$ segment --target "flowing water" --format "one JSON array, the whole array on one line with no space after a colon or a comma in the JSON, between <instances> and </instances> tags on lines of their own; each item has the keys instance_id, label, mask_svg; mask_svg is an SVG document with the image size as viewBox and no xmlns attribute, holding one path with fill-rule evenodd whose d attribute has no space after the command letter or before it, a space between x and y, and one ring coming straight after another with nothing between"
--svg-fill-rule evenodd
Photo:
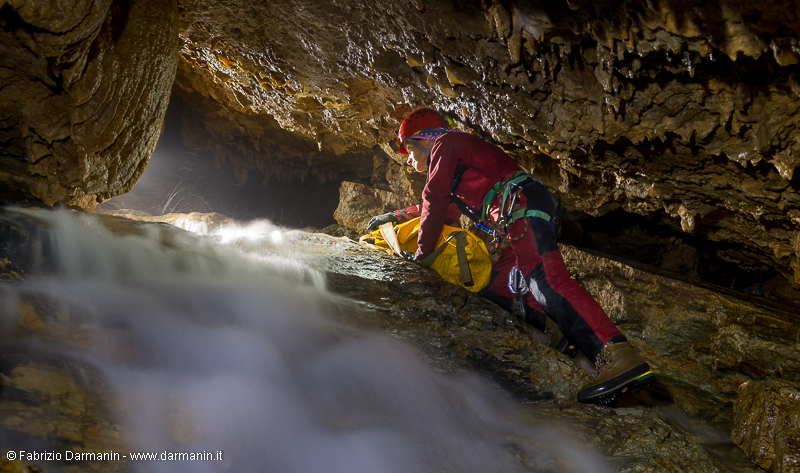
<instances>
[{"instance_id":1,"label":"flowing water","mask_svg":"<svg viewBox=\"0 0 800 473\"><path fill-rule=\"evenodd\" d=\"M341 325L331 315L358 309L357 305L325 291L324 275L314 269L313 258L285 241L282 230L266 222L226 228L204 238L163 225L139 225L118 233L90 215L64 211L4 210L5 228L25 229L6 236L4 250L13 250L30 264L31 278L0 284L0 354L19 353L63 367L109 418L117 437L98 433L91 442L57 429L44 439L15 424L5 410L0 440L9 450L110 451L126 456L118 463L59 461L32 462L45 471L122 470L154 472L423 472L606 471L599 456L586 447L576 446L546 427L520 423L516 405L478 377L440 373L409 345L380 332ZM53 410L41 409L38 425L62 425ZM130 453L153 452L155 460L131 460ZM41 323L32 325L30 307L39 307ZM181 453L199 453L200 460L190 461Z\"/></svg>"}]
</instances>

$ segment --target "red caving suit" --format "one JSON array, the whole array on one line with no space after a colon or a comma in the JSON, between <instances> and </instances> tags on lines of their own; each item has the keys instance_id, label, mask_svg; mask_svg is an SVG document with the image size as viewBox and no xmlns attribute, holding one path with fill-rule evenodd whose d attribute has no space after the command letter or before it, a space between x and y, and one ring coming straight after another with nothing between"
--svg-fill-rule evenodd
<instances>
[{"instance_id":1,"label":"red caving suit","mask_svg":"<svg viewBox=\"0 0 800 473\"><path fill-rule=\"evenodd\" d=\"M494 266L492 283L480 293L508 310L512 309L515 296L508 287L508 273L516 264L532 290L526 297L527 304L532 310L528 322L540 329L544 328L544 314L555 320L566 337L591 359L595 359L603 345L620 332L592 296L571 277L556 243L557 237L550 222L537 217L521 217L507 229L511 243ZM421 260L434 250L445 221L450 222L456 220L460 213L457 206L451 203L451 193L480 216L485 197L495 184L523 169L501 150L480 138L466 133L447 132L435 141L428 165L428 180L422 194L423 205L396 211L399 222L421 215L416 260ZM557 201L543 185L532 180L522 185L519 205L530 210L539 210L553 216L556 211ZM489 210L490 223L498 223L500 197L496 197Z\"/></svg>"}]
</instances>

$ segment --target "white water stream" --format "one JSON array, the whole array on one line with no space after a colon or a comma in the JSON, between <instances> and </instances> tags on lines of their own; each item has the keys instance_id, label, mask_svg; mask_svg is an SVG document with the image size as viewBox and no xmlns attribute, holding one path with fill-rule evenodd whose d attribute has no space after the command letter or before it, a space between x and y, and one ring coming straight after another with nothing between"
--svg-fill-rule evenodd
<instances>
[{"instance_id":1,"label":"white water stream","mask_svg":"<svg viewBox=\"0 0 800 473\"><path fill-rule=\"evenodd\" d=\"M577 447L547 427L518 424L513 401L478 377L446 375L435 370L410 346L383 333L341 326L329 316L336 311L359 309L324 290L324 277L307 263L312 258L283 240L281 230L265 221L247 228L231 227L211 237L200 237L154 225L140 234L114 235L92 216L64 211L13 211L42 220L47 227L32 246L37 276L23 282L0 283L0 349L47 353L101 375L109 400L104 407L117 425L126 450L121 452L222 452L222 460L182 461L128 461L131 472L298 472L329 473L426 472L605 471L601 458L586 447ZM64 335L63 342L46 341L36 332L18 338L25 300L46 300L56 316L46 321ZM38 448L6 429L6 444L29 450ZM68 462L34 462L46 472L72 467ZM66 449L56 438L45 445L54 452Z\"/></svg>"}]
</instances>

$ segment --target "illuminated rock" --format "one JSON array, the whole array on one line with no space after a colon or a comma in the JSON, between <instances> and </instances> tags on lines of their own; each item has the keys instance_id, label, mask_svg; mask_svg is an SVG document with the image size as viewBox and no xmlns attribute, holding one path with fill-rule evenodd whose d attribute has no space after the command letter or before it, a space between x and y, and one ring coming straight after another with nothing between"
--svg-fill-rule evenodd
<instances>
[{"instance_id":1,"label":"illuminated rock","mask_svg":"<svg viewBox=\"0 0 800 473\"><path fill-rule=\"evenodd\" d=\"M177 65L177 5L175 1L135 1L128 3L103 0L70 2L3 2L0 33L3 74L0 82L0 141L6 144L0 158L0 184L4 201L36 200L52 205L57 203L91 209L99 202L131 189L145 169L157 141Z\"/></svg>"},{"instance_id":2,"label":"illuminated rock","mask_svg":"<svg viewBox=\"0 0 800 473\"><path fill-rule=\"evenodd\" d=\"M565 202L579 217L602 216L618 208L705 240L732 246L716 250L722 260L756 271L774 268L781 279L775 283L800 288L800 201L795 169L799 163L797 82L791 70L797 62L799 11L788 3L691 2L678 5L576 1L546 2L531 0L487 4L438 0L400 3L384 0L366 3L289 0L277 7L238 0L182 2L178 27L174 2L156 8L141 0L126 10L115 2L78 2L64 15L57 5L40 9L9 1L3 12L4 56L10 76L3 80L4 113L3 198L93 207L94 203L130 189L142 171L153 148L178 54L176 93L188 104L184 111L186 145L203 150L215 163L231 162L241 183L252 171L284 180L308 178L327 181L352 171L367 182L377 162L404 162L385 145L411 107L426 104L451 112L465 129L479 133L508 149L514 158L566 194Z\"/></svg>"},{"instance_id":3,"label":"illuminated rock","mask_svg":"<svg viewBox=\"0 0 800 473\"><path fill-rule=\"evenodd\" d=\"M798 329L786 315L757 302L695 285L564 246L563 252L570 271L600 302L657 373L659 383L649 391L629 398L621 408L581 405L574 400L575 393L587 380L582 367L548 348L527 333L515 315L462 288L445 282L431 271L356 242L317 233L279 230L273 244L259 248L257 239L243 231L234 247L248 247L260 261L280 252L324 272L328 290L349 300L330 299L325 305L325 314L351 326L384 331L417 347L437 370L453 374L476 372L486 376L525 403L529 417L596 447L610 464L620 469L686 471L723 471L719 463L700 444L696 430L730 431L731 411L738 385L755 386L768 377L779 377L788 384L800 381L796 345ZM115 408L114 393L105 392L102 377L91 371L76 371L73 364L59 362L59 353L36 352L36 360L20 351L16 343L10 343L0 360L3 388L0 392L0 420L5 430L56 443L82 442L82 449L118 449L126 442L124 430L110 435L107 430L114 428L101 404ZM83 305L55 303L35 291L12 301L17 310L6 318L5 342L22 335L77 348L94 345L104 358L136 359L148 352L113 340L127 340L127 325L111 323L106 332L93 329L94 315L82 312ZM152 253L168 255L186 263L205 243L170 226L99 215L79 217L112 232L126 246L147 237L149 251L140 256L152 259ZM208 231L230 221L218 214L151 217L129 213L140 220L205 223ZM12 211L2 214L2 230L10 226L33 237L44 220ZM176 423L169 423L178 436L192 435L190 424L177 422L185 413L176 405ZM741 415L759 415L762 401L736 403ZM27 258L30 254L8 245L1 256L13 261L15 255ZM662 406L674 406L683 417L669 414ZM201 316L197 322L203 327L210 321ZM278 228L268 225L261 226L274 233Z\"/></svg>"},{"instance_id":4,"label":"illuminated rock","mask_svg":"<svg viewBox=\"0 0 800 473\"><path fill-rule=\"evenodd\" d=\"M732 435L733 441L741 447L755 463L770 472L789 472L800 471L800 396L800 384L774 379L761 381L748 381L739 386L739 394L734 405L734 419L735 425Z\"/></svg>"}]
</instances>

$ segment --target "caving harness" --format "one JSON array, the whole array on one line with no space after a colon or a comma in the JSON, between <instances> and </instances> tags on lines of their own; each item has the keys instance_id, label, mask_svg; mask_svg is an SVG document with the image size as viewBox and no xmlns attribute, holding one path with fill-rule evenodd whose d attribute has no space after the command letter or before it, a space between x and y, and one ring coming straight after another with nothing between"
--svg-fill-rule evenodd
<instances>
[{"instance_id":1,"label":"caving harness","mask_svg":"<svg viewBox=\"0 0 800 473\"><path fill-rule=\"evenodd\" d=\"M557 208L554 216L539 210L528 210L519 203L523 185L529 182L535 182L552 190L549 186L545 185L541 179L532 176L521 170L513 173L508 179L496 183L484 198L480 216L452 192L450 198L469 219L479 228L493 237L492 244L493 248L499 248L507 241L515 241L523 237L529 228L527 218L540 218L544 221L560 236L560 219L567 211L562 207L560 195L556 191L557 197ZM517 236L511 239L508 235L508 229L517 220L526 216L524 230ZM492 204L499 195L499 217L496 223L491 223L490 214ZM458 167L451 188L456 188L466 168Z\"/></svg>"},{"instance_id":2,"label":"caving harness","mask_svg":"<svg viewBox=\"0 0 800 473\"><path fill-rule=\"evenodd\" d=\"M492 236L492 251L496 252L506 244L523 238L529 229L528 218L538 218L544 220L560 237L560 230L561 218L567 211L562 207L560 194L556 191L543 183L541 179L532 176L523 170L514 173L506 179L496 183L485 196L480 215L475 212L453 193L451 193L451 201L457 205L464 215L471 219L477 227ZM535 182L555 191L557 202L556 212L554 216L539 210L529 210L519 203L523 186L530 182ZM515 295L523 321L527 319L528 311L525 301L525 295L530 292L530 288L517 265L509 273L508 288ZM509 227L520 218L524 218L524 227L521 233L513 238L509 236ZM491 223L490 212L494 201L499 198L499 214L497 223ZM454 181L451 188L456 188L466 168L460 167L456 169Z\"/></svg>"},{"instance_id":3,"label":"caving harness","mask_svg":"<svg viewBox=\"0 0 800 473\"><path fill-rule=\"evenodd\" d=\"M560 193L545 185L542 180L532 176L522 169L511 174L507 179L497 182L486 195L479 215L469 207L451 191L451 202L455 203L464 215L471 219L478 228L492 236L492 243L490 252L499 254L506 244L523 238L529 229L528 218L538 218L544 220L560 237L560 221L565 211L562 207ZM402 122L396 138L389 142L391 149L406 155L410 153L404 148L406 143L424 152L428 159L427 167L430 167L431 149L427 149L417 144L416 139L436 140L444 134L450 132L460 132L448 116L431 109L423 108L410 113ZM555 191L557 198L557 207L554 216L540 210L530 210L519 203L523 185L531 182L536 182ZM509 274L509 288L517 297L523 318L527 317L527 306L524 301L525 294L531 290L516 265ZM513 238L509 237L509 227L523 217L524 227L520 234ZM467 167L458 166L450 189L456 189ZM499 213L497 222L492 222L490 215L492 204L499 198ZM422 264L429 263L438 257L434 252ZM462 274L461 283L471 281L468 275Z\"/></svg>"}]
</instances>

